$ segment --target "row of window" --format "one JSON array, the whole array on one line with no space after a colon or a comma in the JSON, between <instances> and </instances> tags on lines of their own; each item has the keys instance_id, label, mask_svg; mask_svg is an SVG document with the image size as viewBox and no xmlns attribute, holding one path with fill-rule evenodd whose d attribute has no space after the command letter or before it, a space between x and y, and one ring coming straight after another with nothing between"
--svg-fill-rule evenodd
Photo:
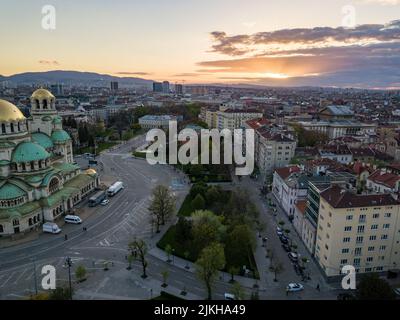
<instances>
[{"instance_id":1,"label":"row of window","mask_svg":"<svg viewBox=\"0 0 400 320\"><path fill-rule=\"evenodd\" d=\"M362 248L355 248L354 253L356 255L361 255L362 253ZM341 251L342 254L346 254L350 253L350 249L348 248L343 248ZM386 250L387 248L387 246L386 245L382 245L379 247L379 251L381 252ZM375 246L369 246L367 250L369 251L367 252L374 252L375 250Z\"/></svg>"},{"instance_id":2,"label":"row of window","mask_svg":"<svg viewBox=\"0 0 400 320\"><path fill-rule=\"evenodd\" d=\"M21 204L25 202L25 197L24 196L11 200L4 200L0 201L0 207L5 208L13 207Z\"/></svg>"},{"instance_id":3,"label":"row of window","mask_svg":"<svg viewBox=\"0 0 400 320\"><path fill-rule=\"evenodd\" d=\"M360 258L354 258L353 260L353 264L355 267L360 266L361 260ZM347 265L349 263L348 260L349 259L341 259L340 263L343 267L343 265ZM367 257L366 262L371 263L375 260L374 259L373 257ZM382 261L386 258L384 256L380 256L379 258L378 256L378 261ZM379 271L378 269L377 271Z\"/></svg>"},{"instance_id":4,"label":"row of window","mask_svg":"<svg viewBox=\"0 0 400 320\"><path fill-rule=\"evenodd\" d=\"M356 237L356 243L363 243L364 238L363 236L360 236ZM343 243L347 243L351 242L351 237L344 237L343 239ZM375 241L377 238L377 236L375 235L371 235L369 238L370 241ZM380 239L382 240L386 240L388 239L388 235L387 234L383 234Z\"/></svg>"},{"instance_id":5,"label":"row of window","mask_svg":"<svg viewBox=\"0 0 400 320\"><path fill-rule=\"evenodd\" d=\"M365 214L361 214L359 217L359 222L365 222L366 220L366 216ZM378 213L374 213L372 216L373 219L378 219L380 216L380 214ZM353 215L347 215L346 218L347 221L353 220ZM385 213L384 216L385 218L389 218L391 217L391 213L387 212L389 213ZM369 208L363 208L359 210L361 210L365 209L366 210ZM375 207L374 209L376 209Z\"/></svg>"},{"instance_id":6,"label":"row of window","mask_svg":"<svg viewBox=\"0 0 400 320\"><path fill-rule=\"evenodd\" d=\"M365 226L363 225L357 227L357 232L359 233L363 233L365 230ZM351 232L352 230L352 226L345 226L344 231L347 232ZM370 229L373 230L377 230L379 226L378 224L373 224ZM390 224L383 224L383 229L388 229L390 228ZM328 226L329 228L329 223Z\"/></svg>"},{"instance_id":7,"label":"row of window","mask_svg":"<svg viewBox=\"0 0 400 320\"><path fill-rule=\"evenodd\" d=\"M10 123L10 132L13 133L17 133L23 131L22 125L19 121L16 125L14 123ZM1 126L1 130L2 134L6 134L7 132L7 128L5 123L2 123Z\"/></svg>"}]
</instances>

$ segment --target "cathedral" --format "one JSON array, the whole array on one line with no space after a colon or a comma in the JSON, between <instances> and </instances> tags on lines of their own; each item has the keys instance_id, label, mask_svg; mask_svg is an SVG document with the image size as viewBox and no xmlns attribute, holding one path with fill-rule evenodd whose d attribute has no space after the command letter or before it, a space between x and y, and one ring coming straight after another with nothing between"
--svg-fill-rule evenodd
<instances>
[{"instance_id":1,"label":"cathedral","mask_svg":"<svg viewBox=\"0 0 400 320\"><path fill-rule=\"evenodd\" d=\"M44 89L38 89L31 95L31 116L27 119L18 108L9 102L0 99L0 237L11 236L18 234L24 234L37 229L45 222L54 222L59 219L99 186L99 179L95 170L91 169L81 173L80 167L74 164L71 138L67 132L62 129L62 120L55 107L55 97L48 91Z\"/></svg>"}]
</instances>

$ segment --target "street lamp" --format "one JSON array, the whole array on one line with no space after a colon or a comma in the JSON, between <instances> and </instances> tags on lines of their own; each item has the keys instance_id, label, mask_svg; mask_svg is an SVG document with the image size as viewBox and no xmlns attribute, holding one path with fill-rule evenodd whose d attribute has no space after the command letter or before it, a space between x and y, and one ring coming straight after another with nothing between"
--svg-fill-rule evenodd
<instances>
[{"instance_id":1,"label":"street lamp","mask_svg":"<svg viewBox=\"0 0 400 320\"><path fill-rule=\"evenodd\" d=\"M67 257L66 260L66 266L68 267L69 281L70 298L71 301L72 299L72 287L71 276L71 272L72 262L70 257Z\"/></svg>"}]
</instances>

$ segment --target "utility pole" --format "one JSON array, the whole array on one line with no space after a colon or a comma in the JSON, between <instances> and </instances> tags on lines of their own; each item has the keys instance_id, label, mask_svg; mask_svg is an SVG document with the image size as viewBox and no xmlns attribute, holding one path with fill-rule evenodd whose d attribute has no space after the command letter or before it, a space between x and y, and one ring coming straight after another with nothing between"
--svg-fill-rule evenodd
<instances>
[{"instance_id":1,"label":"utility pole","mask_svg":"<svg viewBox=\"0 0 400 320\"><path fill-rule=\"evenodd\" d=\"M71 274L71 270L72 262L70 257L67 257L66 260L66 266L68 267L69 281L70 298L71 301L72 299L72 289Z\"/></svg>"}]
</instances>

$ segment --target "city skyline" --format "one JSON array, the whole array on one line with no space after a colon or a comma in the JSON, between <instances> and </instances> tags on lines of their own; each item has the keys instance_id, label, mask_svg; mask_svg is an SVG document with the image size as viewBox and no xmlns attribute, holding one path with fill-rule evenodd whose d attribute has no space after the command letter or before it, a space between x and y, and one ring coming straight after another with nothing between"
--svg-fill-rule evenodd
<instances>
[{"instance_id":1,"label":"city skyline","mask_svg":"<svg viewBox=\"0 0 400 320\"><path fill-rule=\"evenodd\" d=\"M400 75L397 67L400 62L400 24L395 12L400 2L395 0L385 0L329 1L322 3L313 0L284 1L279 4L256 0L250 2L234 1L214 1L190 2L178 0L168 2L156 1L145 3L136 1L96 2L96 14L92 14L92 6L86 3L53 1L26 1L16 4L7 0L2 3L3 10L0 15L3 26L1 33L4 43L10 44L0 53L0 74L4 76L26 72L38 72L54 70L69 70L91 72L122 77L137 77L158 81L167 80L173 83L251 84L273 86L312 86L378 88L400 88ZM56 10L56 30L44 30L40 24L43 18L42 9L46 5L53 5ZM345 26L346 21L355 25L350 28Z\"/></svg>"}]
</instances>

